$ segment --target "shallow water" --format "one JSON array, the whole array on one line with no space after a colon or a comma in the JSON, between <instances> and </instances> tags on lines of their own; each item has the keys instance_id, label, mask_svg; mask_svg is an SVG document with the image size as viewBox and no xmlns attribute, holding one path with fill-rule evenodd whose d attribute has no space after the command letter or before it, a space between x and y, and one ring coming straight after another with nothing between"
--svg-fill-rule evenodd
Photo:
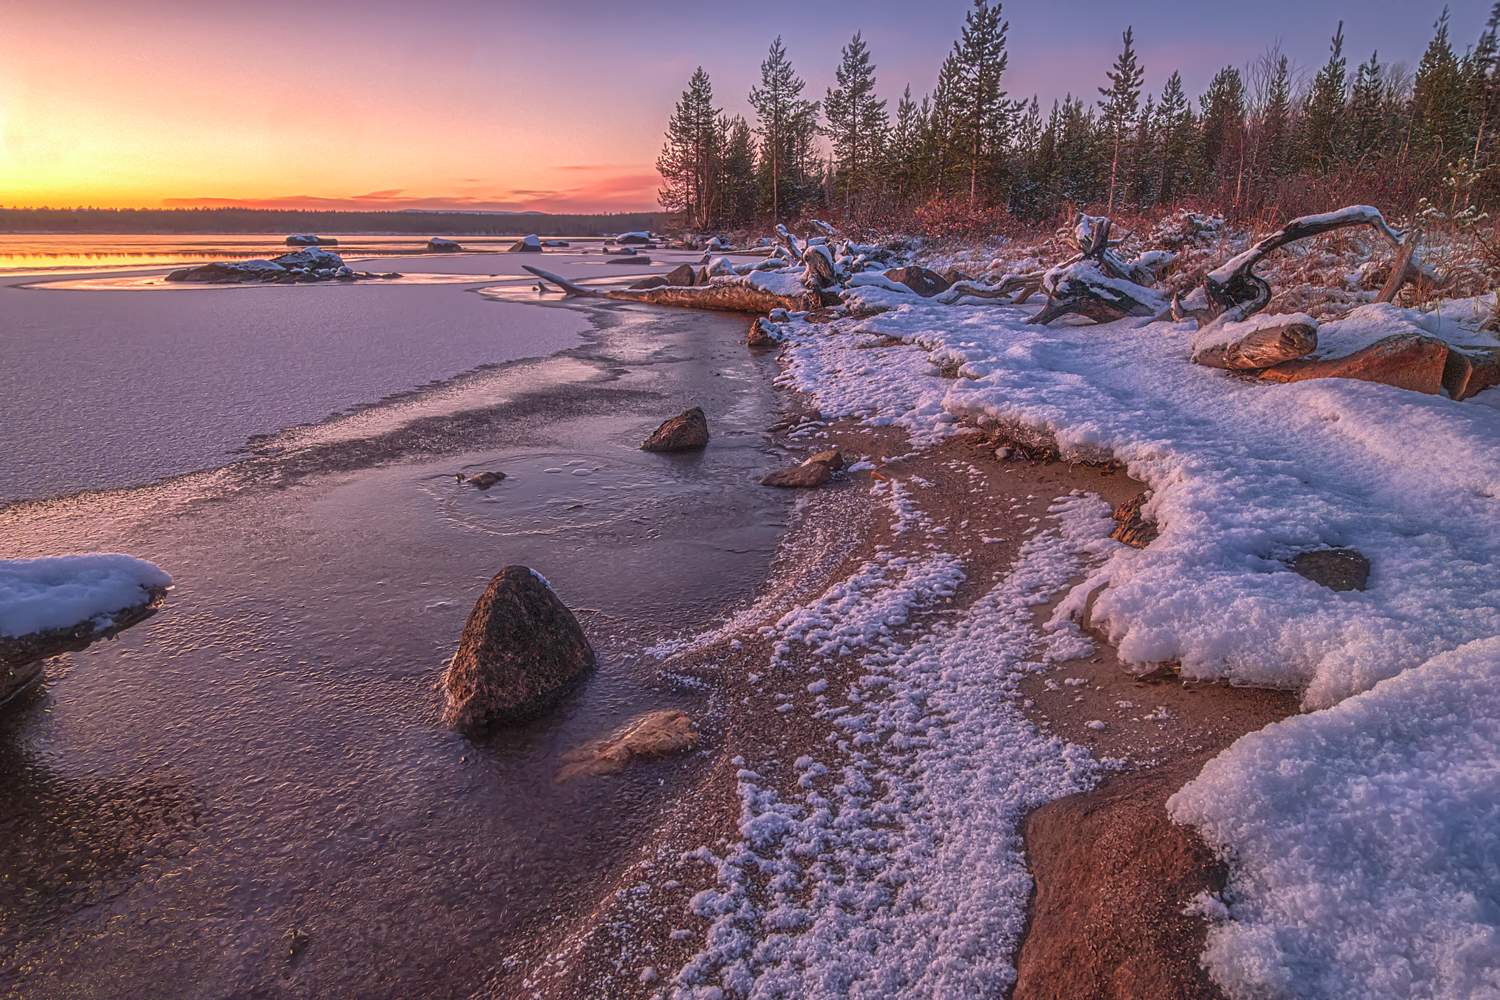
<instances>
[{"instance_id":1,"label":"shallow water","mask_svg":"<svg viewBox=\"0 0 1500 1000\"><path fill-rule=\"evenodd\" d=\"M258 439L245 462L145 487L0 509L0 558L106 548L153 559L178 583L156 619L54 665L42 691L0 712L0 990L23 996L467 996L525 935L580 914L649 837L663 803L690 787L705 755L637 766L619 775L559 785L560 754L650 707L699 708L692 693L665 691L635 664L640 643L709 624L752 592L765 575L791 501L753 481L780 460L761 430L775 419L774 360L746 353L742 318L610 304L587 307L585 343L558 355L473 372L332 421ZM601 656L600 670L555 714L528 727L472 742L441 726L435 681L488 577L511 562L538 568L579 616ZM635 447L661 418L696 403L706 409L715 438L699 455L646 455ZM497 468L510 478L484 492L454 482L454 472ZM502 310L458 288L433 290Z\"/></svg>"}]
</instances>

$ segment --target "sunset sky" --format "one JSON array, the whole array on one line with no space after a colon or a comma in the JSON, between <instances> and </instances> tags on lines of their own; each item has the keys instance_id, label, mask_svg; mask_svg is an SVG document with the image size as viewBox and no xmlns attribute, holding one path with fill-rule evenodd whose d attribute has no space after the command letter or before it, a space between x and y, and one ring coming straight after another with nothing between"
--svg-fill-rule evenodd
<instances>
[{"instance_id":1,"label":"sunset sky","mask_svg":"<svg viewBox=\"0 0 1500 1000\"><path fill-rule=\"evenodd\" d=\"M971 4L963 0L912 2L532 2L439 0L423 3L261 0L245 4L78 0L0 0L0 205L151 207L231 204L273 207L397 208L434 207L579 212L654 209L655 163L667 117L696 65L710 72L718 104L750 117L745 98L772 38L780 34L810 97L821 99L849 36L862 29L891 109L907 82L917 97L929 90ZM1311 71L1327 59L1328 38L1343 18L1350 70L1378 47L1383 61L1417 63L1443 3L1408 0L1269 0L1245 5L1167 0L1144 5L1078 0L1005 3L1011 62L1003 83L1012 96L1039 94L1044 101L1103 85L1125 26L1133 24L1149 91L1156 92L1174 68L1195 97L1220 66L1242 65L1278 41L1296 64ZM1490 4L1454 2L1451 35L1460 54L1478 36Z\"/></svg>"}]
</instances>

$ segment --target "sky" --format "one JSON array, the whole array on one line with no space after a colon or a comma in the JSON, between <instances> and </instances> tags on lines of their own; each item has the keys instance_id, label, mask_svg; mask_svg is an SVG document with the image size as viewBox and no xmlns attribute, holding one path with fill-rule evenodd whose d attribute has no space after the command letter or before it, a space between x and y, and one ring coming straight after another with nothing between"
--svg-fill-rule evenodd
<instances>
[{"instance_id":1,"label":"sky","mask_svg":"<svg viewBox=\"0 0 1500 1000\"><path fill-rule=\"evenodd\" d=\"M436 0L219 3L137 0L0 0L0 206L434 208L586 212L654 210L659 179L654 168L667 118L697 65L709 72L717 104L754 122L746 97L773 38L780 34L810 98L822 98L849 37L861 30L876 65L877 89L893 108L906 84L918 98L933 87L940 63L958 36L970 0L709 3L668 0ZM1383 62L1418 62L1444 4L1427 0L1263 0L1244 6L1204 0L1157 0L1144 4L1081 0L1004 2L1010 62L1002 84L1013 97L1039 95L1045 106L1068 92L1094 97L1131 26L1149 91L1157 94L1174 68L1195 97L1223 65L1243 66L1274 45L1309 72L1327 60L1330 35L1343 19L1350 70L1377 48ZM1459 53L1477 38L1490 11L1487 0L1451 3L1451 36Z\"/></svg>"}]
</instances>

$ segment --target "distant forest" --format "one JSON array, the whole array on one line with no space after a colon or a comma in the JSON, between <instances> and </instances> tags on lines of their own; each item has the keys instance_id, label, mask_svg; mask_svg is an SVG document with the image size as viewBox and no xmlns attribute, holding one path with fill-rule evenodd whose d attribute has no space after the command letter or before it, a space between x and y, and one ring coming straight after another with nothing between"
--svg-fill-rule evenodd
<instances>
[{"instance_id":1,"label":"distant forest","mask_svg":"<svg viewBox=\"0 0 1500 1000\"><path fill-rule=\"evenodd\" d=\"M1002 86L1009 54L1000 4L976 0L930 92L916 99L908 86L893 111L875 95L875 64L860 33L843 50L835 81L820 100L808 99L778 36L761 66L761 82L748 92L754 121L716 109L709 75L699 66L669 120L658 167L664 181L658 199L685 226L702 231L753 226L815 214L874 222L1048 221L1085 206L1126 213L1197 204L1244 217L1297 215L1355 201L1448 224L1474 225L1485 210L1500 211L1500 2L1477 40L1453 39L1445 7L1415 69L1372 52L1362 62L1345 48L1342 21L1331 36L1326 64L1302 70L1274 46L1241 66L1225 65L1195 102L1173 71L1160 94L1146 93L1132 29L1113 64L1079 69L1079 90L1046 109L1034 98L1011 99ZM816 140L827 137L831 156Z\"/></svg>"},{"instance_id":2,"label":"distant forest","mask_svg":"<svg viewBox=\"0 0 1500 1000\"><path fill-rule=\"evenodd\" d=\"M573 215L520 213L515 215L413 211L317 211L232 208L145 209L43 208L0 208L0 232L17 233L162 234L312 234L529 235L579 237L662 228L667 218L663 213L636 213Z\"/></svg>"}]
</instances>

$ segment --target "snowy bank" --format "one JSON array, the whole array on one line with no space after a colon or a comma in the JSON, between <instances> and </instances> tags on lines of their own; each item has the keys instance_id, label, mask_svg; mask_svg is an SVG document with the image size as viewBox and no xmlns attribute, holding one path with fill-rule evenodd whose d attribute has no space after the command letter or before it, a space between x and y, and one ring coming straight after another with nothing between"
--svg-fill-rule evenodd
<instances>
[{"instance_id":1,"label":"snowy bank","mask_svg":"<svg viewBox=\"0 0 1500 1000\"><path fill-rule=\"evenodd\" d=\"M34 559L0 560L0 637L16 637L51 629L70 628L81 623L92 622L97 630L110 627L113 613L147 603L152 599L151 591L171 587L171 577L154 564L122 554L98 553Z\"/></svg>"},{"instance_id":2,"label":"snowy bank","mask_svg":"<svg viewBox=\"0 0 1500 1000\"><path fill-rule=\"evenodd\" d=\"M863 415L869 423L903 425L919 448L951 432L958 417L997 426L1024 443L1050 444L1071 460L1118 459L1155 490L1145 512L1159 523L1162 535L1147 550L1119 550L1075 595L1068 610L1106 583L1093 611L1128 662L1179 661L1185 677L1300 689L1311 706L1327 706L1466 642L1500 634L1500 413L1490 407L1340 378L1272 385L1244 382L1189 363L1194 324L1125 320L1104 325L1045 328L1024 323L1031 311L1011 306L945 306L902 295L899 305L869 319L790 325L787 381L816 396L824 416ZM1350 546L1371 559L1370 590L1336 594L1291 572L1288 563L1299 551ZM1494 337L1395 309L1369 309L1319 330L1330 344L1399 332L1414 324L1472 344L1494 343ZM944 380L934 365L961 377Z\"/></svg>"},{"instance_id":3,"label":"snowy bank","mask_svg":"<svg viewBox=\"0 0 1500 1000\"><path fill-rule=\"evenodd\" d=\"M1235 997L1472 999L1500 997L1500 686L1500 636L1466 644L1323 712L1292 718L1243 738L1168 802L1174 820L1194 824L1236 861L1224 909L1210 899L1203 908L1231 918L1211 929L1205 959L1213 976Z\"/></svg>"}]
</instances>

